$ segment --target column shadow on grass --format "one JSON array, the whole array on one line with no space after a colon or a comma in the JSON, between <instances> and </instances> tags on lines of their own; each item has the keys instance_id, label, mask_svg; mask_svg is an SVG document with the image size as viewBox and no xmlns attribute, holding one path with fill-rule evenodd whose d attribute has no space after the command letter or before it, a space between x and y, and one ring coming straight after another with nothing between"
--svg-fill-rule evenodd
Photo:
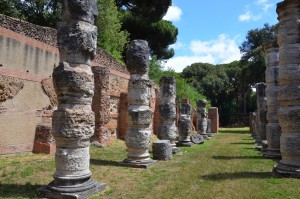
<instances>
[{"instance_id":1,"label":"column shadow on grass","mask_svg":"<svg viewBox=\"0 0 300 199\"><path fill-rule=\"evenodd\" d=\"M272 172L240 172L230 173L226 172L224 173L212 174L201 176L200 176L202 179L214 181L229 180L239 179L248 178L254 178L261 179L274 178L274 176Z\"/></svg>"},{"instance_id":2,"label":"column shadow on grass","mask_svg":"<svg viewBox=\"0 0 300 199\"><path fill-rule=\"evenodd\" d=\"M229 144L243 145L253 145L256 143L252 142L233 142L235 143L231 143Z\"/></svg>"},{"instance_id":3,"label":"column shadow on grass","mask_svg":"<svg viewBox=\"0 0 300 199\"><path fill-rule=\"evenodd\" d=\"M265 159L261 156L212 156L213 159L224 160L239 159Z\"/></svg>"},{"instance_id":4,"label":"column shadow on grass","mask_svg":"<svg viewBox=\"0 0 300 199\"><path fill-rule=\"evenodd\" d=\"M20 198L18 197L25 198L37 198L37 197L36 193L39 188L46 186L47 185L35 185L27 184L23 185L15 184L4 184L0 183L0 198Z\"/></svg>"},{"instance_id":5,"label":"column shadow on grass","mask_svg":"<svg viewBox=\"0 0 300 199\"><path fill-rule=\"evenodd\" d=\"M90 162L90 164L98 165L103 166L119 166L119 162L123 160L118 161L108 160L96 159L92 159L91 157Z\"/></svg>"}]
</instances>

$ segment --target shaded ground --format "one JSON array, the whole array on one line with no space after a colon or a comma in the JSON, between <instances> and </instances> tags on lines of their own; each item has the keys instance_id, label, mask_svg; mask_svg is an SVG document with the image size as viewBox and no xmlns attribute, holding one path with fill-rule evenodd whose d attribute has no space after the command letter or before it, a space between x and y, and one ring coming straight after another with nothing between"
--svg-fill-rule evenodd
<instances>
[{"instance_id":1,"label":"shaded ground","mask_svg":"<svg viewBox=\"0 0 300 199\"><path fill-rule=\"evenodd\" d=\"M135 198L163 198L167 199L174 198L201 198L205 199L210 198L223 198L227 199L236 198L259 198L263 199L274 198L300 198L300 179L295 179L275 178L272 174L272 168L277 163L272 160L262 158L259 152L254 149L254 144L246 129L224 129L211 140L202 145L198 145L191 148L182 148L183 154L174 156L173 161L163 162L159 162L153 167L148 170L118 167L118 162L123 160L126 156L126 149L125 145L122 141L118 141L106 148L98 148L92 147L91 152L91 169L96 180L107 183L109 187L103 192L91 198L126 198L130 199ZM28 154L29 155L5 156L0 157L0 198L34 198L36 189L50 182L54 171L54 165L53 156Z\"/></svg>"}]
</instances>

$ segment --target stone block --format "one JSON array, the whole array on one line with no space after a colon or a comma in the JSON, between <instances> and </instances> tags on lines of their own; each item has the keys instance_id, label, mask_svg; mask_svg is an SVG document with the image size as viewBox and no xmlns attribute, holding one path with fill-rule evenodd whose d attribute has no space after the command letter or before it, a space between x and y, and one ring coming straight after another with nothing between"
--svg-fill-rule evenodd
<instances>
[{"instance_id":1,"label":"stone block","mask_svg":"<svg viewBox=\"0 0 300 199\"><path fill-rule=\"evenodd\" d=\"M171 160L172 158L172 146L169 140L161 140L153 142L152 149L153 155L153 159L158 160Z\"/></svg>"}]
</instances>

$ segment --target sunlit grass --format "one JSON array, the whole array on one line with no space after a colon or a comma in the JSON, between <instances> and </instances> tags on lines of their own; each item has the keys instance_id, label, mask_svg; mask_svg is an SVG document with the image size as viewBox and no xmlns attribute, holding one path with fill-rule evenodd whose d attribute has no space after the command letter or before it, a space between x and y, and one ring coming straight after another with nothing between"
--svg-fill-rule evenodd
<instances>
[{"instance_id":1,"label":"sunlit grass","mask_svg":"<svg viewBox=\"0 0 300 199\"><path fill-rule=\"evenodd\" d=\"M254 149L254 144L248 132L248 128L241 128L237 129L220 129L220 133L216 135L210 140L201 145L196 145L191 148L181 148L182 153L174 156L172 161L159 161L155 166L148 169L139 169L123 167L118 167L118 162L122 161L126 156L126 147L123 141L116 141L106 148L91 147L91 161L90 168L93 174L93 178L99 181L108 184L106 190L92 197L93 199L106 198L126 198L130 199L135 198L163 198L167 199L172 198L204 198L223 198L227 199L236 198L259 198L263 199L274 198L299 198L299 194L300 180L294 179L277 178L272 175L272 169L276 162L271 160L262 158L261 154ZM54 157L51 155L44 155L26 154L28 155L4 156L0 156L0 198L34 198L36 189L47 184L52 180L52 176L54 172Z\"/></svg>"}]
</instances>

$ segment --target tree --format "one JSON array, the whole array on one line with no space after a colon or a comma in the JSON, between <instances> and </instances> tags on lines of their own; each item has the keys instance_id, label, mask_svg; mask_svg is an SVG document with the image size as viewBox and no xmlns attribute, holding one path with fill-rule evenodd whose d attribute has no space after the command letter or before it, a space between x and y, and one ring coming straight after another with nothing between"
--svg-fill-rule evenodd
<instances>
[{"instance_id":1,"label":"tree","mask_svg":"<svg viewBox=\"0 0 300 199\"><path fill-rule=\"evenodd\" d=\"M98 28L98 35L97 46L102 48L109 52L113 57L123 63L122 58L122 53L128 42L128 32L126 31L121 31L121 29L122 23L121 25L119 14L116 6L114 0L98 0L98 9L99 13L95 23Z\"/></svg>"},{"instance_id":2,"label":"tree","mask_svg":"<svg viewBox=\"0 0 300 199\"><path fill-rule=\"evenodd\" d=\"M171 3L171 0L136 1L138 0L117 0L117 3L120 9L124 7L128 8L121 10L122 16L122 30L127 30L130 35L130 40L139 39L147 40L151 51L151 56L156 55L158 59L167 59L171 58L174 54L174 49L169 49L169 45L170 45L176 42L178 33L178 29L170 22L162 19Z\"/></svg>"},{"instance_id":3,"label":"tree","mask_svg":"<svg viewBox=\"0 0 300 199\"><path fill-rule=\"evenodd\" d=\"M263 51L262 46L264 43L276 40L276 33L277 25L269 26L271 25L265 24L264 23L264 27L259 29L255 29L248 31L246 38L246 41L243 42L240 47L239 47L242 54L242 56L241 61L245 63L245 62L249 62L248 68L245 68L245 71L249 77L249 84L253 84L259 82L264 82L265 80L265 72L266 68L265 61L265 55Z\"/></svg>"},{"instance_id":4,"label":"tree","mask_svg":"<svg viewBox=\"0 0 300 199\"><path fill-rule=\"evenodd\" d=\"M166 13L169 7L172 3L172 0L146 0L142 1L138 0L116 0L116 2L119 8L123 7L123 6L130 10L132 14L149 22L156 22L162 19L163 17Z\"/></svg>"},{"instance_id":5,"label":"tree","mask_svg":"<svg viewBox=\"0 0 300 199\"><path fill-rule=\"evenodd\" d=\"M0 13L5 15L13 17L18 18L20 14L18 10L15 7L14 2L16 1L12 0L4 0L0 1Z\"/></svg>"},{"instance_id":6,"label":"tree","mask_svg":"<svg viewBox=\"0 0 300 199\"><path fill-rule=\"evenodd\" d=\"M38 25L52 27L56 27L56 25L60 17L61 7L61 3L57 0L15 0L13 4L13 7L18 10L19 14L19 18Z\"/></svg>"},{"instance_id":7,"label":"tree","mask_svg":"<svg viewBox=\"0 0 300 199\"><path fill-rule=\"evenodd\" d=\"M205 63L195 63L190 66L186 67L181 74L188 82L198 90L198 92L202 93L209 99L213 106L217 106L222 99L224 94L226 91L226 86L228 83L228 78L223 67L221 66L216 67L216 66L211 64Z\"/></svg>"}]
</instances>

